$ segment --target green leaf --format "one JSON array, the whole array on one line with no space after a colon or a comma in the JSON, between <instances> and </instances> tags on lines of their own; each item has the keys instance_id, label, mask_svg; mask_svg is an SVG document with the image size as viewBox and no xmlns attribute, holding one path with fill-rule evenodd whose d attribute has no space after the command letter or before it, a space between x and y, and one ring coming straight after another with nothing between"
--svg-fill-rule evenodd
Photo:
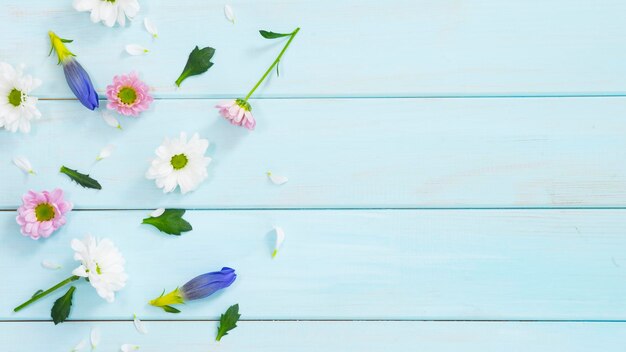
<instances>
[{"instance_id":1,"label":"green leaf","mask_svg":"<svg viewBox=\"0 0 626 352\"><path fill-rule=\"evenodd\" d=\"M213 64L210 60L213 56L215 52L215 48L207 47L200 49L197 45L190 54L184 70L176 81L176 85L179 86L187 77L201 74L207 71Z\"/></svg>"},{"instance_id":2,"label":"green leaf","mask_svg":"<svg viewBox=\"0 0 626 352\"><path fill-rule=\"evenodd\" d=\"M61 173L65 174L78 184L82 186L82 187L96 189L100 190L102 188L98 181L92 178L87 174L82 174L76 170L70 169L64 166L62 166L60 170Z\"/></svg>"},{"instance_id":3,"label":"green leaf","mask_svg":"<svg viewBox=\"0 0 626 352\"><path fill-rule=\"evenodd\" d=\"M225 313L221 315L220 320L220 324L218 328L218 332L217 334L216 341L220 341L223 336L227 335L229 331L237 327L236 323L239 319L241 315L239 313L239 305L235 304L227 309Z\"/></svg>"},{"instance_id":4,"label":"green leaf","mask_svg":"<svg viewBox=\"0 0 626 352\"><path fill-rule=\"evenodd\" d=\"M167 305L161 307L165 312L172 313L180 313L181 311L171 306Z\"/></svg>"},{"instance_id":5,"label":"green leaf","mask_svg":"<svg viewBox=\"0 0 626 352\"><path fill-rule=\"evenodd\" d=\"M151 225L157 228L162 232L172 235L180 236L182 232L187 232L193 229L190 223L183 219L182 217L185 213L185 210L181 209L166 209L160 216L156 217L150 217L143 219L142 223Z\"/></svg>"},{"instance_id":6,"label":"green leaf","mask_svg":"<svg viewBox=\"0 0 626 352\"><path fill-rule=\"evenodd\" d=\"M39 289L39 290L35 292L31 298L33 298L43 292L44 292L43 290Z\"/></svg>"},{"instance_id":7,"label":"green leaf","mask_svg":"<svg viewBox=\"0 0 626 352\"><path fill-rule=\"evenodd\" d=\"M261 36L267 39L273 39L290 36L293 34L291 33L278 33L270 31L261 30L258 32L262 35Z\"/></svg>"},{"instance_id":8,"label":"green leaf","mask_svg":"<svg viewBox=\"0 0 626 352\"><path fill-rule=\"evenodd\" d=\"M64 322L68 317L70 313L72 304L72 300L74 292L76 288L75 286L71 286L68 290L63 296L56 300L51 310L51 316L55 325Z\"/></svg>"}]
</instances>

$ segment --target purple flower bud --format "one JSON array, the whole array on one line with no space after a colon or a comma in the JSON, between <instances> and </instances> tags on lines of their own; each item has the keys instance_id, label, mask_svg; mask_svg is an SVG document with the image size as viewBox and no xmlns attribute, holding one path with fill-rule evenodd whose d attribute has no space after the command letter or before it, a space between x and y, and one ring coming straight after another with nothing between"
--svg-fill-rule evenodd
<instances>
[{"instance_id":1,"label":"purple flower bud","mask_svg":"<svg viewBox=\"0 0 626 352\"><path fill-rule=\"evenodd\" d=\"M82 66L71 56L62 62L67 83L74 94L84 106L91 110L99 107L98 95L95 90L89 76Z\"/></svg>"},{"instance_id":2,"label":"purple flower bud","mask_svg":"<svg viewBox=\"0 0 626 352\"><path fill-rule=\"evenodd\" d=\"M194 300L207 297L219 290L230 286L235 280L237 276L234 269L225 267L221 269L221 271L208 273L195 277L180 288L180 292L184 299L185 300Z\"/></svg>"}]
</instances>

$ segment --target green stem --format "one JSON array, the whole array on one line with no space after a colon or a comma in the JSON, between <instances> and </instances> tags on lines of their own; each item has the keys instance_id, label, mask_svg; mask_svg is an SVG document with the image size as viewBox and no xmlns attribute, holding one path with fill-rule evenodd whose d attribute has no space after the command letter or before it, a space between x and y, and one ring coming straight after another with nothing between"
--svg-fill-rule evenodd
<instances>
[{"instance_id":1,"label":"green stem","mask_svg":"<svg viewBox=\"0 0 626 352\"><path fill-rule=\"evenodd\" d=\"M248 100L260 85L265 79L272 71L275 66L276 66L299 31L301 27L297 27L290 35L290 37L286 44L276 59L264 74L261 78L243 100L247 102Z\"/></svg>"},{"instance_id":2,"label":"green stem","mask_svg":"<svg viewBox=\"0 0 626 352\"><path fill-rule=\"evenodd\" d=\"M38 300L44 297L58 289L76 280L81 278L78 276L71 276L45 291L44 291L33 296L32 298L15 308L14 307L14 312L17 312Z\"/></svg>"}]
</instances>

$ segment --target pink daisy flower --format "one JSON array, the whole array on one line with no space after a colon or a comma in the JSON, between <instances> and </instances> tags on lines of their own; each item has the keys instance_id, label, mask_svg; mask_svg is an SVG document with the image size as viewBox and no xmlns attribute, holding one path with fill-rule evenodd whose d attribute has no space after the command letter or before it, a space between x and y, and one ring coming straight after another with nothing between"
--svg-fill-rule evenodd
<instances>
[{"instance_id":1,"label":"pink daisy flower","mask_svg":"<svg viewBox=\"0 0 626 352\"><path fill-rule=\"evenodd\" d=\"M232 125L242 126L250 130L254 130L256 122L251 112L251 107L249 103L245 100L241 99L234 100L216 105L219 110L219 113L225 118L230 121Z\"/></svg>"},{"instance_id":2,"label":"pink daisy flower","mask_svg":"<svg viewBox=\"0 0 626 352\"><path fill-rule=\"evenodd\" d=\"M17 223L21 226L21 232L24 236L28 236L37 241L41 237L46 238L59 228L66 223L65 214L72 209L72 203L64 200L62 189L56 189L52 192L44 191L40 193L31 190L22 197L23 205L18 208L18 214L16 218Z\"/></svg>"},{"instance_id":3,"label":"pink daisy flower","mask_svg":"<svg viewBox=\"0 0 626 352\"><path fill-rule=\"evenodd\" d=\"M108 100L107 108L116 111L120 114L128 116L137 116L142 112L148 109L150 105L153 101L153 97L149 94L149 87L139 79L137 73L133 72L127 75L114 76L112 85L107 86L106 93Z\"/></svg>"}]
</instances>

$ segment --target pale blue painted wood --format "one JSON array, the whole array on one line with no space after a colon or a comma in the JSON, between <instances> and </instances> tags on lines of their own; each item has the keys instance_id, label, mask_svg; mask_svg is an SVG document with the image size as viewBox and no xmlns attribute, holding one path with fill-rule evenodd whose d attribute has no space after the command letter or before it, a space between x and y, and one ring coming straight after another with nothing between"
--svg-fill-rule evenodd
<instances>
[{"instance_id":1,"label":"pale blue painted wood","mask_svg":"<svg viewBox=\"0 0 626 352\"><path fill-rule=\"evenodd\" d=\"M12 212L0 212L0 269L6 289L0 302L0 320L49 319L49 310L55 298L47 299L14 315L10 310L39 289L51 286L76 267L69 246L71 239L87 232L113 239L127 259L128 285L113 304L106 303L84 282L78 284L72 319L128 319L134 312L146 319L215 319L231 304L240 303L247 319L372 319L623 320L626 315L626 254L626 210L470 210L308 211L286 210L282 211L189 211L186 216L195 229L179 237L170 237L140 223L146 211L85 211L71 213L67 226L48 240L37 242L20 235ZM239 275L234 285L211 298L186 304L179 315L168 314L146 304L165 289L171 290L197 275L223 267L234 267ZM273 238L272 227L281 225L286 233L285 243L277 258L272 261ZM63 270L51 271L39 266L43 259L64 265Z\"/></svg>"},{"instance_id":2,"label":"pale blue painted wood","mask_svg":"<svg viewBox=\"0 0 626 352\"><path fill-rule=\"evenodd\" d=\"M149 328L149 335L139 335L130 322L84 323L68 323L56 327L49 323L0 323L0 347L4 351L34 351L67 352L82 339L89 336L92 326L101 330L102 340L97 351L118 351L122 343L135 343L140 345L140 351L181 351L194 352L217 351L223 352L238 351L289 352L293 351L314 352L323 351L334 352L357 351L371 352L388 351L410 351L421 350L439 352L477 351L484 352L499 352L504 351L521 352L530 351L545 352L562 351L581 352L594 351L623 352L623 337L626 332L625 323L530 323L407 322L246 322L239 322L239 327L218 343L213 342L217 324L213 322L150 322L145 325ZM36 332L37 338L31 338L34 334L24 334L29 328Z\"/></svg>"},{"instance_id":3,"label":"pale blue painted wood","mask_svg":"<svg viewBox=\"0 0 626 352\"><path fill-rule=\"evenodd\" d=\"M122 117L123 131L108 127L97 113L88 112L77 102L40 102L43 118L36 123L30 136L0 132L0 162L4 171L2 178L7 187L0 187L0 207L15 209L28 189L64 188L77 208L151 208L159 206L177 206L189 208L315 207L550 207L623 206L626 202L626 123L626 103L620 98L541 99L459 99L259 100L254 102L259 128L253 132L231 126L217 114L213 107L218 100L179 100L156 101L153 110L136 119ZM208 154L215 160L209 167L209 178L196 192L182 196L179 191L166 195L144 176L155 150L165 136L177 136L180 131L198 132L213 143ZM84 190L57 172L62 164L90 173L103 184L103 191ZM18 155L28 156L39 175L27 177L10 163ZM269 170L290 177L290 182L280 187L271 184L264 173ZM95 164L96 155L107 143L118 146L112 157Z\"/></svg>"},{"instance_id":4,"label":"pale blue painted wood","mask_svg":"<svg viewBox=\"0 0 626 352\"><path fill-rule=\"evenodd\" d=\"M46 84L37 93L43 97L72 97L55 59L47 57L49 45L46 33L50 29L75 40L71 47L91 73L98 88L102 91L114 75L137 69L160 97L235 97L244 95L273 60L281 45L261 38L256 31L263 28L286 32L300 25L302 30L281 65L281 75L258 93L265 97L322 96L534 95L575 94L626 94L626 47L623 39L626 28L622 15L626 10L626 2L619 0L606 0L599 4L583 0L524 1L470 0L321 1L295 0L231 0L238 20L234 26L223 17L224 1L170 0L141 1L143 8L132 27L111 29L90 23L88 14L73 11L70 0L57 1L23 0L4 4L0 17L0 60L27 63ZM214 67L202 77L189 79L178 91L173 85L194 45L213 45L217 50ZM153 51L146 57L128 57L122 50L129 42L148 46ZM160 39L152 42L141 21L147 16L159 26Z\"/></svg>"}]
</instances>

